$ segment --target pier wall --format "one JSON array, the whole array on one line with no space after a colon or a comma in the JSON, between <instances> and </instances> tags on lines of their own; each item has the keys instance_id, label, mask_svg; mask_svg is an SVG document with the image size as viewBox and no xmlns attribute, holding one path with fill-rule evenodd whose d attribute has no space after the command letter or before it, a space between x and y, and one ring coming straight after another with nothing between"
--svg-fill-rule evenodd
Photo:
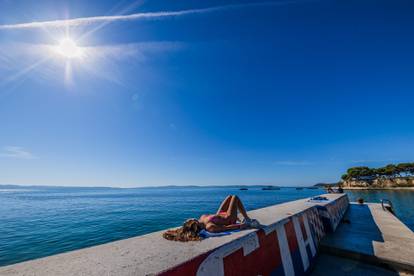
<instances>
[{"instance_id":1,"label":"pier wall","mask_svg":"<svg viewBox=\"0 0 414 276\"><path fill-rule=\"evenodd\" d=\"M194 275L201 276L220 275L306 275L312 268L316 258L320 242L325 234L334 232L348 207L349 201L347 196L343 195L325 203L319 202L300 212L292 214L288 217L264 228L251 233L180 265L159 274L165 276Z\"/></svg>"},{"instance_id":2,"label":"pier wall","mask_svg":"<svg viewBox=\"0 0 414 276\"><path fill-rule=\"evenodd\" d=\"M0 275L91 275L200 275L306 275L312 267L318 252L321 239L328 233L334 230L348 207L348 197L344 194L325 194L328 200L316 201L305 199L280 204L248 212L250 217L257 219L265 226L261 229L251 229L238 232L226 236L209 238L199 242L188 242L184 243L169 241L162 238L162 231L138 237L110 243L4 267L0 267Z\"/></svg>"},{"instance_id":3,"label":"pier wall","mask_svg":"<svg viewBox=\"0 0 414 276\"><path fill-rule=\"evenodd\" d=\"M224 275L302 275L311 268L316 256L320 239L325 235L325 231L317 210L314 208L310 208L300 214L296 214L267 228L258 230L211 251L190 261L176 267L170 269L160 274L164 276L171 275L195 275L199 276Z\"/></svg>"},{"instance_id":4,"label":"pier wall","mask_svg":"<svg viewBox=\"0 0 414 276\"><path fill-rule=\"evenodd\" d=\"M333 233L336 229L340 222L348 207L349 203L348 197L341 197L336 200L324 205L316 205L317 211L318 209L319 216L323 223L325 231L328 233Z\"/></svg>"}]
</instances>

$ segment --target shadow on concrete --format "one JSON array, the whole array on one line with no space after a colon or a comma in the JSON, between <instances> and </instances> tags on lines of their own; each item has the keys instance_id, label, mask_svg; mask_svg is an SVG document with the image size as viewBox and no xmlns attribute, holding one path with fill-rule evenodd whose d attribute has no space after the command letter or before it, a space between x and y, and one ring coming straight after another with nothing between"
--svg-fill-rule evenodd
<instances>
[{"instance_id":1,"label":"shadow on concrete","mask_svg":"<svg viewBox=\"0 0 414 276\"><path fill-rule=\"evenodd\" d=\"M374 251L373 242L384 242L382 234L376 223L368 206L364 204L363 205L355 204L350 204L349 208L342 221L335 232L326 236L326 237L322 242L322 246L327 247L341 249L368 255L374 255ZM349 224L345 222L349 220Z\"/></svg>"},{"instance_id":2,"label":"shadow on concrete","mask_svg":"<svg viewBox=\"0 0 414 276\"><path fill-rule=\"evenodd\" d=\"M380 267L368 264L358 261L325 254L320 254L312 271L311 276L323 276L330 275L341 276L350 275L354 276L358 275L365 276L380 276L378 275L388 276L401 275L397 272Z\"/></svg>"},{"instance_id":3,"label":"shadow on concrete","mask_svg":"<svg viewBox=\"0 0 414 276\"><path fill-rule=\"evenodd\" d=\"M383 243L384 239L383 235L374 219L372 212L368 205L350 204L344 218L334 233L328 235L321 241L321 252L332 256L343 257L358 263L363 263L372 264L380 267L392 272L393 268L379 260L376 255L374 247L374 243Z\"/></svg>"}]
</instances>

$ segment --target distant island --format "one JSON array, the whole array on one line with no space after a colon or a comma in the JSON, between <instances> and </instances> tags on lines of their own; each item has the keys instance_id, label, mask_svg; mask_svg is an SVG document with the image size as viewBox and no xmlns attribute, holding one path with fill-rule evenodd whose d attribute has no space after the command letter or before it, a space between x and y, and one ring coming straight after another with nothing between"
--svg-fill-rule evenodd
<instances>
[{"instance_id":1,"label":"distant island","mask_svg":"<svg viewBox=\"0 0 414 276\"><path fill-rule=\"evenodd\" d=\"M341 177L342 181L338 183L344 188L372 188L376 189L381 188L391 188L414 187L414 163L401 163L399 164L390 164L383 167L375 168L370 168L365 166L353 167L348 169L346 174Z\"/></svg>"}]
</instances>

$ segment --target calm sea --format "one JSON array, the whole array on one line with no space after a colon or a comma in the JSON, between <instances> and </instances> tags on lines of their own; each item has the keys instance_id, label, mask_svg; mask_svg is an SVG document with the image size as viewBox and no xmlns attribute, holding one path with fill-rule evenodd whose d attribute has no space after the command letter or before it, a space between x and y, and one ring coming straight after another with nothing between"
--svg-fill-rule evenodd
<instances>
[{"instance_id":1,"label":"calm sea","mask_svg":"<svg viewBox=\"0 0 414 276\"><path fill-rule=\"evenodd\" d=\"M249 210L325 193L323 190L284 188L278 190L264 191L259 187L249 187L248 191L243 191L236 187L189 187L122 189L96 188L49 188L7 189L0 189L0 266L37 258L121 239L132 237L179 225L186 219L192 217L198 217L202 214L215 212L221 201L229 194L238 194ZM414 192L406 191L367 191L349 192L351 201L363 196L367 201L378 202L382 198L388 198L393 201L398 217L414 231Z\"/></svg>"}]
</instances>

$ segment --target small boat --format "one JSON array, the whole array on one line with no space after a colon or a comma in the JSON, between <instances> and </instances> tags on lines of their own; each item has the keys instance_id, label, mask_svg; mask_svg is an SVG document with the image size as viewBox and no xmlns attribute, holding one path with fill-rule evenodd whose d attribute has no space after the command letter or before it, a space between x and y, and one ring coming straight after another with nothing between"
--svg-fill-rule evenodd
<instances>
[{"instance_id":1,"label":"small boat","mask_svg":"<svg viewBox=\"0 0 414 276\"><path fill-rule=\"evenodd\" d=\"M303 190L305 188L301 187L297 187L296 190Z\"/></svg>"},{"instance_id":2,"label":"small boat","mask_svg":"<svg viewBox=\"0 0 414 276\"><path fill-rule=\"evenodd\" d=\"M262 190L280 190L280 188L279 187L271 186L266 186L268 187L263 187Z\"/></svg>"},{"instance_id":3,"label":"small boat","mask_svg":"<svg viewBox=\"0 0 414 276\"><path fill-rule=\"evenodd\" d=\"M248 188L241 188L238 190L248 190Z\"/></svg>"},{"instance_id":4,"label":"small boat","mask_svg":"<svg viewBox=\"0 0 414 276\"><path fill-rule=\"evenodd\" d=\"M318 187L312 186L311 187L307 187L307 189L320 189Z\"/></svg>"}]
</instances>

